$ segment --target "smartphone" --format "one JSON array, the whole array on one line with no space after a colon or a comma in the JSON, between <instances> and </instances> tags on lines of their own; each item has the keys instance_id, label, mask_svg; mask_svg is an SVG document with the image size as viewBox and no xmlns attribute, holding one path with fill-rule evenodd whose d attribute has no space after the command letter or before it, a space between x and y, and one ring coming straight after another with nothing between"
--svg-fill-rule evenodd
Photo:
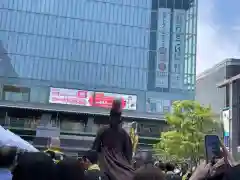
<instances>
[{"instance_id":1,"label":"smartphone","mask_svg":"<svg viewBox=\"0 0 240 180\"><path fill-rule=\"evenodd\" d=\"M216 135L206 135L205 138L205 145L206 159L209 164L210 162L215 165L215 161L220 158L221 158L221 157L220 140L218 136Z\"/></svg>"}]
</instances>

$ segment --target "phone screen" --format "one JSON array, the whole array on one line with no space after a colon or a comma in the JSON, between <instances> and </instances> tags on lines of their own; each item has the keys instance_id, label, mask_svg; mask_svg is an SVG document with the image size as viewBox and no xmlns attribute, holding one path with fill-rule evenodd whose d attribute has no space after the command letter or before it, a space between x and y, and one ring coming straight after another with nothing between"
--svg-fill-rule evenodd
<instances>
[{"instance_id":1,"label":"phone screen","mask_svg":"<svg viewBox=\"0 0 240 180\"><path fill-rule=\"evenodd\" d=\"M205 144L206 158L207 162L210 162L215 163L215 160L219 159L220 158L221 158L220 141L218 136L214 135L206 135L205 138Z\"/></svg>"}]
</instances>

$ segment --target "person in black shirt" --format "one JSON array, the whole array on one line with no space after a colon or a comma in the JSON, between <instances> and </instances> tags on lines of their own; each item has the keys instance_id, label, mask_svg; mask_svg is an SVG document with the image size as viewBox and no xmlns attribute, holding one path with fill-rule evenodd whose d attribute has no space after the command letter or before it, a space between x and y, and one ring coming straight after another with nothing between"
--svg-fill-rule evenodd
<instances>
[{"instance_id":1,"label":"person in black shirt","mask_svg":"<svg viewBox=\"0 0 240 180\"><path fill-rule=\"evenodd\" d=\"M92 149L97 151L99 154L99 163L100 167L108 176L112 180L132 180L134 169L132 165L132 157L133 155L132 142L127 132L121 127L122 119L121 114L122 116L122 108L121 101L115 100L113 103L111 111L110 110L109 126L100 130L97 135L93 144Z\"/></svg>"}]
</instances>

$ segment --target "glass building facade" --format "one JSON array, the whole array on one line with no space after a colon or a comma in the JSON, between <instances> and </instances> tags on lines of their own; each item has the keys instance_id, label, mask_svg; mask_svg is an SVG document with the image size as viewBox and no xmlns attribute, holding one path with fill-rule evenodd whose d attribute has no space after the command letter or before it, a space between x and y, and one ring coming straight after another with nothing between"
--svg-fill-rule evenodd
<instances>
[{"instance_id":1,"label":"glass building facade","mask_svg":"<svg viewBox=\"0 0 240 180\"><path fill-rule=\"evenodd\" d=\"M137 112L156 113L162 113L169 110L171 101L185 99L194 99L196 68L197 0L69 0L1 0L0 5L0 73L1 101L18 101L47 104L49 103L49 88L54 87L126 94L132 94L137 96ZM160 36L169 36L168 51L168 63L162 64L158 62L160 50L158 40ZM159 11L167 8L169 19L166 23L170 24L169 29L163 32L159 27L161 19ZM181 53L182 61L177 64L173 64L174 52ZM182 22L184 31L177 31L175 23L179 18ZM180 10L184 16L183 20L174 15L175 10ZM180 47L174 47L174 39L180 39ZM176 84L181 81L181 86L177 86L172 83L176 76ZM167 81L167 86L162 86L164 77ZM176 72L171 69L175 68Z\"/></svg>"}]
</instances>

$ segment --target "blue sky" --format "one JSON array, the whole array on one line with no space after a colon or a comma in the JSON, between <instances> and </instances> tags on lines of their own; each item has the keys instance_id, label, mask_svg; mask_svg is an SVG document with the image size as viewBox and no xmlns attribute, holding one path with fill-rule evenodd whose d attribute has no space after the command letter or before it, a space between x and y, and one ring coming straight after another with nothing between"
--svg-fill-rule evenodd
<instances>
[{"instance_id":1,"label":"blue sky","mask_svg":"<svg viewBox=\"0 0 240 180\"><path fill-rule=\"evenodd\" d=\"M240 0L199 0L198 31L197 64L197 74L211 67L215 64L226 58L240 58L240 9L239 11L240 4Z\"/></svg>"}]
</instances>

